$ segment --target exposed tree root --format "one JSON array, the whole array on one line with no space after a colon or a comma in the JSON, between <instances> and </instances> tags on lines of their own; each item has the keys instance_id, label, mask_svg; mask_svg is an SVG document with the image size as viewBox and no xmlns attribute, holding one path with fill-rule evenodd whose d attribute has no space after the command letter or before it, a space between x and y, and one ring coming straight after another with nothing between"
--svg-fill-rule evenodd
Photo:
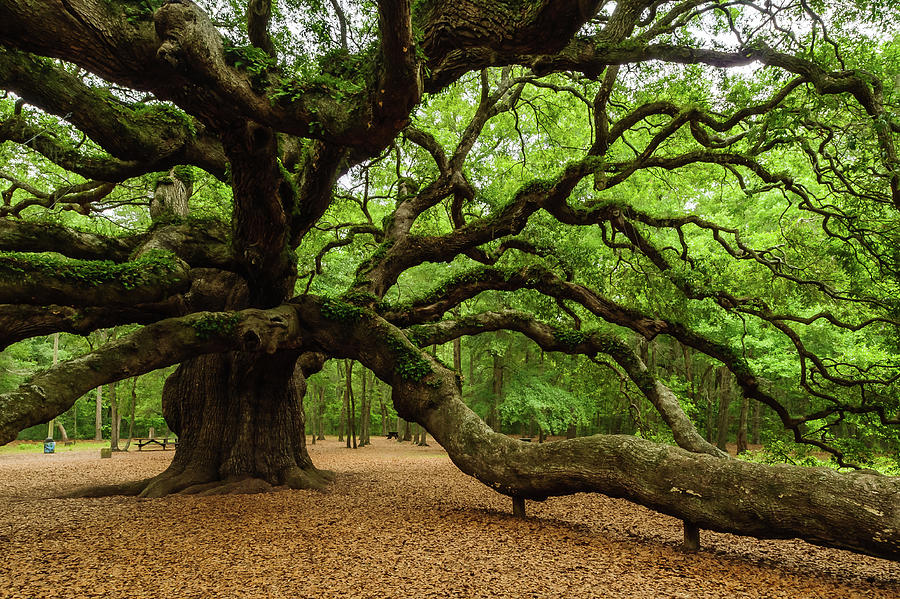
<instances>
[{"instance_id":1,"label":"exposed tree root","mask_svg":"<svg viewBox=\"0 0 900 599\"><path fill-rule=\"evenodd\" d=\"M109 485L89 486L81 487L70 493L64 495L63 497L68 498L105 497L120 495L127 496L132 496L139 495L154 478Z\"/></svg>"},{"instance_id":2,"label":"exposed tree root","mask_svg":"<svg viewBox=\"0 0 900 599\"><path fill-rule=\"evenodd\" d=\"M153 478L110 485L82 487L66 495L67 498L104 497L120 495L156 498L174 494L204 496L230 494L255 494L287 489L296 489L325 490L335 477L333 472L312 467L302 468L293 465L283 473L281 481L271 482L259 477L250 476L222 478L195 470L187 470L180 472L167 470Z\"/></svg>"},{"instance_id":3,"label":"exposed tree root","mask_svg":"<svg viewBox=\"0 0 900 599\"><path fill-rule=\"evenodd\" d=\"M178 493L185 495L191 494L202 496L234 494L253 494L269 492L277 488L262 479L253 477L242 478L210 482L185 488Z\"/></svg>"},{"instance_id":4,"label":"exposed tree root","mask_svg":"<svg viewBox=\"0 0 900 599\"><path fill-rule=\"evenodd\" d=\"M324 490L334 478L334 473L329 471L319 470L313 467L303 468L296 466L287 470L284 474L283 480L285 485L292 489L301 489Z\"/></svg>"},{"instance_id":5,"label":"exposed tree root","mask_svg":"<svg viewBox=\"0 0 900 599\"><path fill-rule=\"evenodd\" d=\"M216 482L217 477L214 473L189 469L179 472L168 469L150 481L140 494L141 497L154 498L177 493L189 488Z\"/></svg>"}]
</instances>

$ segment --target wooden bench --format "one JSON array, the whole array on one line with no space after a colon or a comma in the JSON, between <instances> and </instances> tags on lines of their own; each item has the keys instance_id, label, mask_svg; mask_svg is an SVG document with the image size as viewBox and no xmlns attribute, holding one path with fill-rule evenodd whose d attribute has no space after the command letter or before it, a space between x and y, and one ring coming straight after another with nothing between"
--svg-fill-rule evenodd
<instances>
[{"instance_id":1,"label":"wooden bench","mask_svg":"<svg viewBox=\"0 0 900 599\"><path fill-rule=\"evenodd\" d=\"M137 445L140 452L144 446L156 444L164 450L171 446L177 449L178 445L178 440L176 439L171 440L167 437L160 439L154 438L134 438L133 440Z\"/></svg>"}]
</instances>

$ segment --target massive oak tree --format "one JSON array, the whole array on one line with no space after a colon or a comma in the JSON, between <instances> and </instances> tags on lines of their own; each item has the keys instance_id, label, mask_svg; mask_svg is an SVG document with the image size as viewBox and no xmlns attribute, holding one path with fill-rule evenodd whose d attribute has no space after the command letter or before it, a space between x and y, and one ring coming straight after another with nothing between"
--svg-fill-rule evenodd
<instances>
[{"instance_id":1,"label":"massive oak tree","mask_svg":"<svg viewBox=\"0 0 900 599\"><path fill-rule=\"evenodd\" d=\"M633 341L666 336L728 368L744 395L769 409L798 442L813 445L846 469L855 465L833 433L854 417L890 430L897 422L899 160L892 41L877 23L892 16L889 6L793 2L529 0L437 0L192 2L188 0L0 0L0 80L5 91L0 126L6 161L0 223L0 332L1 345L60 331L80 333L133 322L144 326L82 357L60 364L0 397L0 443L67 410L79 396L98 385L178 363L163 392L164 417L182 441L170 467L156 478L117 489L151 496L277 485L320 489L331 475L315 468L306 452L302 403L306 378L330 358L357 359L391 387L398 414L425 427L464 471L517 500L588 491L629 499L704 528L764 537L790 537L895 559L900 558L900 480L870 472L759 465L730 459L700 437L674 392L654 377ZM516 331L545 350L585 355L619 374L658 410L678 447L625 436L599 435L539 446L520 443L492 430L462 402L458 375L419 348L498 330ZM104 219L143 186L152 226L113 235L70 225L66 211ZM191 217L194 171L227 186L226 222ZM749 331L764 329L781 341L770 349L793 363L787 386L742 344ZM425 290L422 274L432 264L448 264L454 276ZM834 339L855 335L871 351L855 353L834 347ZM521 310L520 297L550 301L557 313ZM773 242L764 244L745 224L769 221ZM480 296L506 297L503 309L478 310ZM734 208L727 215L695 208L718 203ZM350 275L331 271L356 256Z\"/></svg>"}]
</instances>

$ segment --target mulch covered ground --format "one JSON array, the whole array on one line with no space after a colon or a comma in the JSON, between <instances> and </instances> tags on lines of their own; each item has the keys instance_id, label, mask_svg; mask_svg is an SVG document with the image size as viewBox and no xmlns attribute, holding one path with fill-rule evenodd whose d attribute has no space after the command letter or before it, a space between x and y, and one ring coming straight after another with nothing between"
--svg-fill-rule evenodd
<instances>
[{"instance_id":1,"label":"mulch covered ground","mask_svg":"<svg viewBox=\"0 0 900 599\"><path fill-rule=\"evenodd\" d=\"M150 500L121 497L94 499L56 499L58 495L86 484L105 484L147 477L164 469L174 452L134 451L102 460L96 452L0 455L0 598L151 597L170 599L245 597L293 598L566 597L767 597L900 597L900 564L817 547L798 541L765 541L703 532L704 551L693 555L680 552L681 522L621 501L586 494L529 504L527 520L512 518L510 501L456 470L439 447L421 448L380 439L373 446L353 451L332 440L309 447L317 466L337 471L337 480L327 493L300 491L209 497L179 496Z\"/></svg>"}]
</instances>

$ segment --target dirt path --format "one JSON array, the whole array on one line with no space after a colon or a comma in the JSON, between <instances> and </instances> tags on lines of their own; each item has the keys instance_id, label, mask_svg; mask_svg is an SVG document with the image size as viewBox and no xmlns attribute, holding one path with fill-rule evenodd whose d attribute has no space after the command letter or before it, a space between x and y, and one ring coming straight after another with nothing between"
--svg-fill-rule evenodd
<instances>
[{"instance_id":1,"label":"dirt path","mask_svg":"<svg viewBox=\"0 0 900 599\"><path fill-rule=\"evenodd\" d=\"M163 597L170 599L253 597L378 598L509 597L680 597L689 598L722 597L859 597L900 598L900 564L791 541L764 541L704 532L704 552L690 556L679 551L681 523L622 501L587 495L528 503L529 519L512 518L510 501L460 473L439 448L420 448L379 439L374 446L352 452L333 440L310 447L314 462L339 474L329 493L289 491L254 496L78 499L53 499L55 495L85 484L113 483L150 476L164 469L174 453L161 451L121 454L102 461L94 451L0 456L0 597L54 598L83 597Z\"/></svg>"}]
</instances>

